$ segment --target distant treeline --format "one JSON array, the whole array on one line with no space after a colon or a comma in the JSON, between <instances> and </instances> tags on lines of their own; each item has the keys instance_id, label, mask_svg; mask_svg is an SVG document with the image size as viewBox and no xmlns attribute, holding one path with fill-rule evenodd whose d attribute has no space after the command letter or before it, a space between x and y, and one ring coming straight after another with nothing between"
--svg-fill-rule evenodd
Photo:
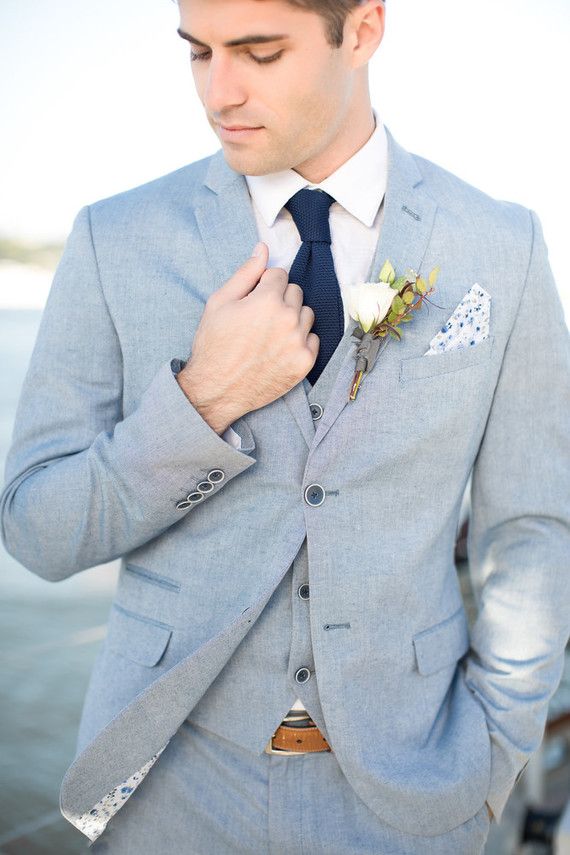
<instances>
[{"instance_id":1,"label":"distant treeline","mask_svg":"<svg viewBox=\"0 0 570 855\"><path fill-rule=\"evenodd\" d=\"M56 266L61 256L63 249L63 243L54 243L42 244L34 243L12 238L0 237L0 261L5 260L17 262L24 264L31 264L52 269Z\"/></svg>"}]
</instances>

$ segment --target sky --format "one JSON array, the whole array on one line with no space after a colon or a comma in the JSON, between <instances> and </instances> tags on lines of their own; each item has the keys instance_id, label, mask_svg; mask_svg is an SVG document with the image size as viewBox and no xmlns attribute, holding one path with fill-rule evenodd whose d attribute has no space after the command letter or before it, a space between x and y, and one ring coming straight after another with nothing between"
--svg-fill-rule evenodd
<instances>
[{"instance_id":1,"label":"sky","mask_svg":"<svg viewBox=\"0 0 570 855\"><path fill-rule=\"evenodd\" d=\"M178 10L172 0L100 0L90 4L75 0L2 0L0 11L0 79L3 93L0 115L0 234L36 240L64 240L77 212L84 205L142 183L216 151L221 145L208 123L194 88L187 45L177 36ZM557 285L565 301L570 298L565 256L568 222L566 203L570 189L568 165L569 123L567 83L570 78L570 3L566 0L496 0L488 5L466 0L386 0L386 35L369 65L371 99L386 126L402 146L433 161L496 198L517 202L535 210L541 220Z\"/></svg>"}]
</instances>

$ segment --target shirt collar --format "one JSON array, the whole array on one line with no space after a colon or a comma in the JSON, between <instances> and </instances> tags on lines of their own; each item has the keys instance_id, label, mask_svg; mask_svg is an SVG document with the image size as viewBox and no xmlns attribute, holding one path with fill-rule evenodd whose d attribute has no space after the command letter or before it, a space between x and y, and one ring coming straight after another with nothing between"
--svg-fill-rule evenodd
<instances>
[{"instance_id":1,"label":"shirt collar","mask_svg":"<svg viewBox=\"0 0 570 855\"><path fill-rule=\"evenodd\" d=\"M372 108L375 121L375 129L367 142L332 174L318 184L312 184L292 168L259 176L245 175L250 195L254 204L268 227L272 227L279 212L290 198L299 190L305 187L322 189L328 193L344 208L368 227L372 226L386 190L388 153L386 132L377 110Z\"/></svg>"}]
</instances>

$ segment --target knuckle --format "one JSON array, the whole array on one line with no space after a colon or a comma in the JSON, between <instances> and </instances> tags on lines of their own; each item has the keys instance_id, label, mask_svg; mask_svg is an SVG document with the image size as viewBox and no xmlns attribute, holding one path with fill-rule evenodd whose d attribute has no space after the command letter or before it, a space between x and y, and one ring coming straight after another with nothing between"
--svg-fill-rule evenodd
<instances>
[{"instance_id":1,"label":"knuckle","mask_svg":"<svg viewBox=\"0 0 570 855\"><path fill-rule=\"evenodd\" d=\"M304 293L302 287L298 284L294 282L290 282L289 284L288 282L288 288L295 290L296 290L299 295L304 296Z\"/></svg>"},{"instance_id":2,"label":"knuckle","mask_svg":"<svg viewBox=\"0 0 570 855\"><path fill-rule=\"evenodd\" d=\"M267 302L271 306L272 312L277 307L281 305L282 301L281 294L275 289L270 287L263 290L261 295Z\"/></svg>"},{"instance_id":3,"label":"knuckle","mask_svg":"<svg viewBox=\"0 0 570 855\"><path fill-rule=\"evenodd\" d=\"M275 267L267 268L262 275L261 279L266 279L270 281L276 282L280 282L287 278L288 274L283 268Z\"/></svg>"},{"instance_id":4,"label":"knuckle","mask_svg":"<svg viewBox=\"0 0 570 855\"><path fill-rule=\"evenodd\" d=\"M283 321L289 328L293 329L297 327L298 323L298 313L296 308L288 304L283 303L282 306Z\"/></svg>"}]
</instances>

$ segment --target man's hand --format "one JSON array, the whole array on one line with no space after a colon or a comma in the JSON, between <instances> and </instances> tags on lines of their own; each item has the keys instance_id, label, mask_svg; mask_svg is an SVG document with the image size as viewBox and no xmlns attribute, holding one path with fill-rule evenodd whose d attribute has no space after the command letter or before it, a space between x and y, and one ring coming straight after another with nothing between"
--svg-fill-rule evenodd
<instances>
[{"instance_id":1,"label":"man's hand","mask_svg":"<svg viewBox=\"0 0 570 855\"><path fill-rule=\"evenodd\" d=\"M230 279L209 297L193 341L191 358L177 376L177 381L188 398L205 420L220 434L239 416L268 404L283 395L306 376L316 361L320 342L318 336L310 331L315 319L312 308L302 305L303 291L298 284L288 282L288 273L282 268L267 268L268 246L261 242L261 255L249 258Z\"/></svg>"}]
</instances>

